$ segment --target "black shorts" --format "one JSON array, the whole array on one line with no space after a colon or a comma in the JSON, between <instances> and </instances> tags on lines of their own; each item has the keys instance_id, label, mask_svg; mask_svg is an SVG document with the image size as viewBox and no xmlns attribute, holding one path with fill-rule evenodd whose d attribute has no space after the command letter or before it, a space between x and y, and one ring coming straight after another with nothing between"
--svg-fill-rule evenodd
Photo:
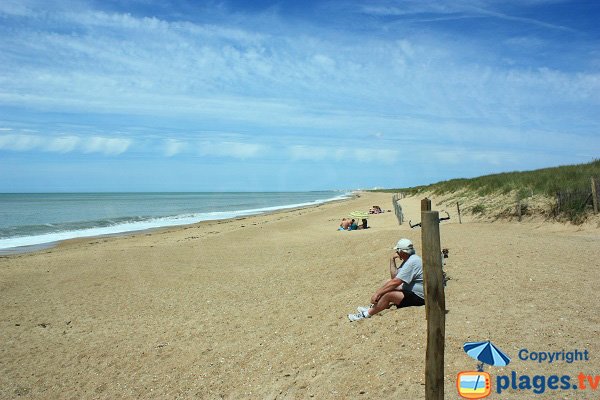
<instances>
[{"instance_id":1,"label":"black shorts","mask_svg":"<svg viewBox=\"0 0 600 400\"><path fill-rule=\"evenodd\" d=\"M404 290L399 290L402 291L404 295L404 299L402 300L400 304L396 304L396 308L401 308L415 306L423 306L425 303L424 299L423 299L414 293L415 292Z\"/></svg>"}]
</instances>

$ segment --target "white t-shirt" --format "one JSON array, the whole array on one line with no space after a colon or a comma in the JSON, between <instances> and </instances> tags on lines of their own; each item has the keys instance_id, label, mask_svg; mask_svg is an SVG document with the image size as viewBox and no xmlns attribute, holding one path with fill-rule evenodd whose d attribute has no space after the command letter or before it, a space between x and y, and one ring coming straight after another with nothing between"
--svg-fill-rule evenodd
<instances>
[{"instance_id":1,"label":"white t-shirt","mask_svg":"<svg viewBox=\"0 0 600 400\"><path fill-rule=\"evenodd\" d=\"M422 259L417 255L413 253L402 265L398 271L396 277L404 282L401 289L414 292L418 296L424 299L423 274Z\"/></svg>"}]
</instances>

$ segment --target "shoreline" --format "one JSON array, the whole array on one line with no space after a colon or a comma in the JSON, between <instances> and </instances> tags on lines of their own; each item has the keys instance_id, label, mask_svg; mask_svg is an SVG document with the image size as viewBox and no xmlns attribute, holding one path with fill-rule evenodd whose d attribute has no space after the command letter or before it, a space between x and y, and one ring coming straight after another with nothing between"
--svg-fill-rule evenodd
<instances>
[{"instance_id":1,"label":"shoreline","mask_svg":"<svg viewBox=\"0 0 600 400\"><path fill-rule=\"evenodd\" d=\"M321 398L424 398L425 320L423 307L387 311L367 320L350 323L346 315L363 305L388 276L389 251L400 237L410 238L421 255L421 230L398 224L393 211L369 217L370 230L336 231L342 217L355 210L368 210L374 203L391 210L391 195L366 192L353 199L293 210L167 229L127 236L68 241L48 250L0 258L0 340L7 345L0 347L0 398L9 398ZM594 312L600 305L596 291L600 278L591 272L600 267L600 232L555 224L459 222L454 217L440 225L442 245L451 249L445 270L450 278L446 287L445 391L450 398L456 393L456 377L459 371L473 370L476 364L461 348L466 341L490 340L513 359L507 368L488 367L490 374L568 375L576 377L579 372L592 373L600 367L600 316ZM589 350L588 362L541 364L521 360L516 356L521 348L538 351L577 348ZM401 201L407 220L420 221L420 199L407 197ZM566 276L584 276L573 290L556 290ZM527 398L531 393L508 389L501 394L508 399ZM560 398L581 398L582 393L570 391L548 393ZM569 263L556 262L567 255Z\"/></svg>"},{"instance_id":2,"label":"shoreline","mask_svg":"<svg viewBox=\"0 0 600 400\"><path fill-rule=\"evenodd\" d=\"M176 229L214 221L226 221L255 216L264 215L280 212L291 211L304 208L317 207L323 204L345 201L354 198L359 191L352 191L331 199L316 200L308 204L295 204L269 207L251 213L254 210L240 210L230 212L239 215L223 218L205 219L195 222L136 229L122 231L102 234L94 234L70 237L63 239L5 248L0 249L0 257L21 254L36 252L55 247L62 243L73 241L100 238L121 237L175 228ZM74 233L78 231L66 231L63 233ZM54 234L59 234L62 232L58 232Z\"/></svg>"}]
</instances>

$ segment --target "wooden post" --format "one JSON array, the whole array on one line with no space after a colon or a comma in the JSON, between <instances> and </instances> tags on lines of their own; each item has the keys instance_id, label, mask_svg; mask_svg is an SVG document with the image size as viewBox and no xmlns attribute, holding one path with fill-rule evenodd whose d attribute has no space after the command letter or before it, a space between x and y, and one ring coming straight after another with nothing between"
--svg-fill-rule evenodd
<instances>
[{"instance_id":1,"label":"wooden post","mask_svg":"<svg viewBox=\"0 0 600 400\"><path fill-rule=\"evenodd\" d=\"M598 195L598 188L594 177L591 177L592 195L593 206L594 212L596 215L599 211L599 207L598 202L599 202Z\"/></svg>"},{"instance_id":2,"label":"wooden post","mask_svg":"<svg viewBox=\"0 0 600 400\"><path fill-rule=\"evenodd\" d=\"M431 200L427 199L429 198L425 198L421 200L421 211L431 211Z\"/></svg>"},{"instance_id":3,"label":"wooden post","mask_svg":"<svg viewBox=\"0 0 600 400\"><path fill-rule=\"evenodd\" d=\"M401 205L399 204L399 200L398 193L394 194L392 200L395 214L400 225L404 224L403 223L403 213Z\"/></svg>"},{"instance_id":4,"label":"wooden post","mask_svg":"<svg viewBox=\"0 0 600 400\"><path fill-rule=\"evenodd\" d=\"M462 224L461 219L460 209L459 202L457 202L456 205L457 205L457 209L459 220L459 224Z\"/></svg>"},{"instance_id":5,"label":"wooden post","mask_svg":"<svg viewBox=\"0 0 600 400\"><path fill-rule=\"evenodd\" d=\"M421 213L423 216L423 212L427 211L431 211L431 202L432 201L427 198L425 198L421 200ZM424 281L424 291L425 299L427 299L427 287ZM429 310L427 306L425 308L425 316L427 320L429 315ZM424 272L424 280L425 278L425 270ZM423 232L422 230L422 234L423 236Z\"/></svg>"},{"instance_id":6,"label":"wooden post","mask_svg":"<svg viewBox=\"0 0 600 400\"><path fill-rule=\"evenodd\" d=\"M521 222L522 218L521 204L521 200L518 200L517 203L516 207L517 209L518 221Z\"/></svg>"},{"instance_id":7,"label":"wooden post","mask_svg":"<svg viewBox=\"0 0 600 400\"><path fill-rule=\"evenodd\" d=\"M445 298L442 273L439 222L439 213L435 211L430 211L431 203L427 198L422 201L421 224L422 230L423 264L426 316L427 314L427 339L425 381L426 400L439 400L444 398L444 351L445 329Z\"/></svg>"}]
</instances>

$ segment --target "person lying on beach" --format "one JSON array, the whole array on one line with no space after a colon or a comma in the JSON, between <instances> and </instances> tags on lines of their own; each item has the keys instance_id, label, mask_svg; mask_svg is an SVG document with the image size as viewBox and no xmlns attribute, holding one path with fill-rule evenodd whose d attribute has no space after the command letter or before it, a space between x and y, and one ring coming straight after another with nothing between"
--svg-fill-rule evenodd
<instances>
[{"instance_id":1,"label":"person lying on beach","mask_svg":"<svg viewBox=\"0 0 600 400\"><path fill-rule=\"evenodd\" d=\"M383 213L383 210L378 206L375 205L369 210L369 214L376 214Z\"/></svg>"},{"instance_id":2,"label":"person lying on beach","mask_svg":"<svg viewBox=\"0 0 600 400\"><path fill-rule=\"evenodd\" d=\"M399 240L394 248L395 253L390 259L390 270L391 278L387 281L371 296L371 307L357 307L358 313L354 314L348 314L349 321L356 321L370 317L394 305L398 308L414 306L421 306L425 305L424 298L422 260L415 252L413 244L410 240L404 238ZM401 260L400 266L397 265L397 260Z\"/></svg>"}]
</instances>

